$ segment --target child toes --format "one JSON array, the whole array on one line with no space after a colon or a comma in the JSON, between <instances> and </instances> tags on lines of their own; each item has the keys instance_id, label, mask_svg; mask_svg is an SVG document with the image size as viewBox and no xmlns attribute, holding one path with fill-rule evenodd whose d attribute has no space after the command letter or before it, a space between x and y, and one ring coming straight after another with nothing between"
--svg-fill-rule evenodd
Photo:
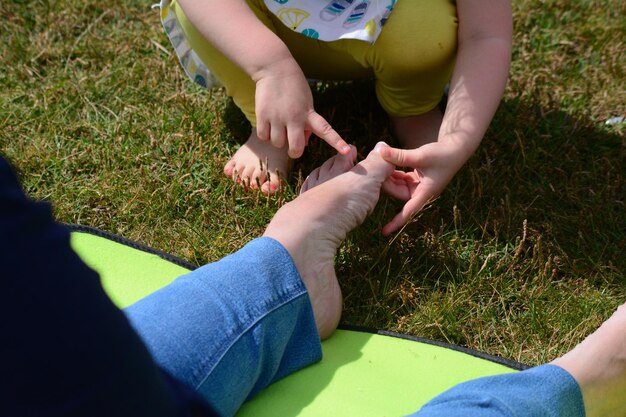
<instances>
[{"instance_id":1,"label":"child toes","mask_svg":"<svg viewBox=\"0 0 626 417\"><path fill-rule=\"evenodd\" d=\"M261 184L261 192L271 195L275 193L280 190L282 183L282 177L279 172L278 173L270 174L266 181Z\"/></svg>"},{"instance_id":2,"label":"child toes","mask_svg":"<svg viewBox=\"0 0 626 417\"><path fill-rule=\"evenodd\" d=\"M226 164L223 171L225 175L232 178L233 176L234 171L236 167L236 161L232 159L226 163Z\"/></svg>"}]
</instances>

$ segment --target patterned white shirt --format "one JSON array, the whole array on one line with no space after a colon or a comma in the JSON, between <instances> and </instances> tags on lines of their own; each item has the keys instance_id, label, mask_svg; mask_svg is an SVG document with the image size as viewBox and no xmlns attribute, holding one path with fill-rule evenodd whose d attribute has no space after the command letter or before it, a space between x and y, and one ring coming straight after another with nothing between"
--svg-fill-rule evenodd
<instances>
[{"instance_id":1,"label":"patterned white shirt","mask_svg":"<svg viewBox=\"0 0 626 417\"><path fill-rule=\"evenodd\" d=\"M267 7L274 14L289 28L306 36L323 41L332 41L340 39L357 39L373 43L378 37L382 28L393 8L397 0L264 0Z\"/></svg>"}]
</instances>

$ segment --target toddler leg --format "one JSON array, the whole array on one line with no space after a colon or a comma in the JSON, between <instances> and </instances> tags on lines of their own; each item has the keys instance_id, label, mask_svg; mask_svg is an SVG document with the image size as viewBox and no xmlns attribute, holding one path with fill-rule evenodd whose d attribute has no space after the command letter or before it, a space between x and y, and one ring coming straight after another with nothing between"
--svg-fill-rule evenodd
<instances>
[{"instance_id":1,"label":"toddler leg","mask_svg":"<svg viewBox=\"0 0 626 417\"><path fill-rule=\"evenodd\" d=\"M189 43L209 69L225 88L227 93L241 110L252 125L252 131L247 141L224 166L224 173L243 186L255 189L260 188L265 193L274 193L280 188L281 180L289 171L289 158L287 154L288 148L276 148L268 141L260 141L256 134L255 99L255 84L247 74L209 43L205 39L189 21L178 3L174 0L170 7L174 10ZM262 22L270 29L275 30L269 17L252 0L247 3Z\"/></svg>"},{"instance_id":2,"label":"toddler leg","mask_svg":"<svg viewBox=\"0 0 626 417\"><path fill-rule=\"evenodd\" d=\"M415 148L423 144L436 140L443 116L437 107L441 99L446 85L451 77L455 59L457 40L457 21L455 3L449 0L425 0L423 1L401 1L397 2L378 39L367 56L368 64L374 69L376 76L376 94L382 106L391 117L392 126L404 148Z\"/></svg>"}]
</instances>

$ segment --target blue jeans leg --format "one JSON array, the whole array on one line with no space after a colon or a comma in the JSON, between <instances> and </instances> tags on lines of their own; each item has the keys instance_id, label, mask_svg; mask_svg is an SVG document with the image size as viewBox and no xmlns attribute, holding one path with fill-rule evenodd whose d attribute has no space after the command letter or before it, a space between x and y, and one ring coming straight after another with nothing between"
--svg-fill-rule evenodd
<instances>
[{"instance_id":1,"label":"blue jeans leg","mask_svg":"<svg viewBox=\"0 0 626 417\"><path fill-rule=\"evenodd\" d=\"M475 417L585 417L583 401L579 386L572 376L560 367L552 365L543 365L520 372L481 378L458 385L433 399L412 416L419 417L448 417L452 416Z\"/></svg>"},{"instance_id":2,"label":"blue jeans leg","mask_svg":"<svg viewBox=\"0 0 626 417\"><path fill-rule=\"evenodd\" d=\"M233 416L243 402L276 380L321 359L321 347L308 294L290 256L281 244L270 238L260 238L251 242L239 251L217 262L207 265L179 278L170 285L127 308L125 312L158 364L173 376L199 391L215 410L222 416Z\"/></svg>"}]
</instances>

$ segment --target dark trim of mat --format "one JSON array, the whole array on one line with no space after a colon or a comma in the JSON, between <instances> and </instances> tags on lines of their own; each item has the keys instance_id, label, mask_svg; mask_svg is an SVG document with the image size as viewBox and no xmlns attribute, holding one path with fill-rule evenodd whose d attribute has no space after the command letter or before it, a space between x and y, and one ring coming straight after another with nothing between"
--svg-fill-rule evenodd
<instances>
[{"instance_id":1,"label":"dark trim of mat","mask_svg":"<svg viewBox=\"0 0 626 417\"><path fill-rule=\"evenodd\" d=\"M339 324L338 329L374 334L398 338L436 346L453 350L502 365L512 369L521 371L530 368L530 366L511 360L452 344L416 336L399 333L385 330L380 330L359 326L344 324Z\"/></svg>"},{"instance_id":2,"label":"dark trim of mat","mask_svg":"<svg viewBox=\"0 0 626 417\"><path fill-rule=\"evenodd\" d=\"M394 337L449 349L463 353L499 364L515 370L521 370L528 369L529 366L515 361L477 351L448 343L410 335L384 330L379 330L365 327L343 324L339 324L338 329ZM147 246L131 240L97 228L88 226L73 224L63 224L72 231L86 233L105 238L115 242L129 246L135 249L156 255L167 261L171 262L186 269L193 270L198 268L198 266L182 259L167 253Z\"/></svg>"},{"instance_id":3,"label":"dark trim of mat","mask_svg":"<svg viewBox=\"0 0 626 417\"><path fill-rule=\"evenodd\" d=\"M187 269L192 270L199 268L194 264L170 254L147 246L112 233L93 227L81 225L64 223L64 225L72 231L86 233L107 239L133 248L145 252L156 255L165 260Z\"/></svg>"}]
</instances>

